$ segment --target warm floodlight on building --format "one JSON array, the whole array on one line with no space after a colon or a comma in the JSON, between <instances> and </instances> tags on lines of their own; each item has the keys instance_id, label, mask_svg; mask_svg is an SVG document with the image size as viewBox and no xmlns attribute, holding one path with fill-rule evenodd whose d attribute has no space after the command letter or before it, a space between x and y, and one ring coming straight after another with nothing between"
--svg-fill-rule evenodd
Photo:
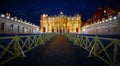
<instances>
[{"instance_id":1,"label":"warm floodlight on building","mask_svg":"<svg viewBox=\"0 0 120 66\"><path fill-rule=\"evenodd\" d=\"M17 21L17 17L15 16L14 15L14 20Z\"/></svg>"},{"instance_id":2,"label":"warm floodlight on building","mask_svg":"<svg viewBox=\"0 0 120 66\"><path fill-rule=\"evenodd\" d=\"M101 21L98 23L103 23Z\"/></svg>"},{"instance_id":3,"label":"warm floodlight on building","mask_svg":"<svg viewBox=\"0 0 120 66\"><path fill-rule=\"evenodd\" d=\"M104 20L107 22L108 22L108 19Z\"/></svg>"},{"instance_id":4,"label":"warm floodlight on building","mask_svg":"<svg viewBox=\"0 0 120 66\"><path fill-rule=\"evenodd\" d=\"M17 21L17 19L14 20Z\"/></svg>"},{"instance_id":5,"label":"warm floodlight on building","mask_svg":"<svg viewBox=\"0 0 120 66\"><path fill-rule=\"evenodd\" d=\"M104 23L106 21L101 21Z\"/></svg>"},{"instance_id":6,"label":"warm floodlight on building","mask_svg":"<svg viewBox=\"0 0 120 66\"><path fill-rule=\"evenodd\" d=\"M5 18L9 19L11 17L8 16Z\"/></svg>"},{"instance_id":7,"label":"warm floodlight on building","mask_svg":"<svg viewBox=\"0 0 120 66\"><path fill-rule=\"evenodd\" d=\"M74 20L74 18L71 19Z\"/></svg>"},{"instance_id":8,"label":"warm floodlight on building","mask_svg":"<svg viewBox=\"0 0 120 66\"><path fill-rule=\"evenodd\" d=\"M87 29L83 29L84 33L86 30Z\"/></svg>"},{"instance_id":9,"label":"warm floodlight on building","mask_svg":"<svg viewBox=\"0 0 120 66\"><path fill-rule=\"evenodd\" d=\"M43 13L43 17L46 17L45 13L44 15Z\"/></svg>"},{"instance_id":10,"label":"warm floodlight on building","mask_svg":"<svg viewBox=\"0 0 120 66\"><path fill-rule=\"evenodd\" d=\"M112 19L113 18L109 18L110 22Z\"/></svg>"}]
</instances>

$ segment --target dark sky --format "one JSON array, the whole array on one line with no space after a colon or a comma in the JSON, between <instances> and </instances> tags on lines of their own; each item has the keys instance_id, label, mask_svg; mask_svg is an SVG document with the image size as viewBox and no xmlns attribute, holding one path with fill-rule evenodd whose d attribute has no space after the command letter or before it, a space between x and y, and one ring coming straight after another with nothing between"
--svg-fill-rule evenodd
<instances>
[{"instance_id":1,"label":"dark sky","mask_svg":"<svg viewBox=\"0 0 120 66\"><path fill-rule=\"evenodd\" d=\"M68 15L73 15L79 13L81 15L82 19L82 21L84 21L89 18L91 17L98 7L103 6L107 6L112 8L118 11L120 11L120 4L119 0L0 0L0 13L4 13L5 14L7 12L11 13L11 16L17 16L19 18L23 18L21 19L29 21L37 25L41 24L40 23L39 21L40 19L40 15L44 14L42 13L47 13L49 15L54 15L54 14L58 15L61 10L62 10L64 14L70 16Z\"/></svg>"}]
</instances>

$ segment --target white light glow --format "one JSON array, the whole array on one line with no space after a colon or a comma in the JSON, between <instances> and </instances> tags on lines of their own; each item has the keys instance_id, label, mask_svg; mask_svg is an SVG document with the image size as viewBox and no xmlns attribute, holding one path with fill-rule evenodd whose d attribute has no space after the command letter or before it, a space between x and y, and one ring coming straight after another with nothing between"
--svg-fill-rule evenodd
<instances>
[{"instance_id":1,"label":"white light glow","mask_svg":"<svg viewBox=\"0 0 120 66\"><path fill-rule=\"evenodd\" d=\"M87 29L83 29L84 33L86 30Z\"/></svg>"},{"instance_id":2,"label":"white light glow","mask_svg":"<svg viewBox=\"0 0 120 66\"><path fill-rule=\"evenodd\" d=\"M110 21L113 19L109 18Z\"/></svg>"},{"instance_id":3,"label":"white light glow","mask_svg":"<svg viewBox=\"0 0 120 66\"><path fill-rule=\"evenodd\" d=\"M20 20L17 21L20 22Z\"/></svg>"},{"instance_id":4,"label":"white light glow","mask_svg":"<svg viewBox=\"0 0 120 66\"><path fill-rule=\"evenodd\" d=\"M104 23L106 21L101 21Z\"/></svg>"},{"instance_id":5,"label":"white light glow","mask_svg":"<svg viewBox=\"0 0 120 66\"><path fill-rule=\"evenodd\" d=\"M11 18L11 20L14 20L14 18Z\"/></svg>"},{"instance_id":6,"label":"white light glow","mask_svg":"<svg viewBox=\"0 0 120 66\"><path fill-rule=\"evenodd\" d=\"M71 19L74 20L74 18Z\"/></svg>"},{"instance_id":7,"label":"white light glow","mask_svg":"<svg viewBox=\"0 0 120 66\"><path fill-rule=\"evenodd\" d=\"M113 17L113 19L117 19L117 17Z\"/></svg>"},{"instance_id":8,"label":"white light glow","mask_svg":"<svg viewBox=\"0 0 120 66\"><path fill-rule=\"evenodd\" d=\"M108 22L108 19L104 20L107 22Z\"/></svg>"},{"instance_id":9,"label":"white light glow","mask_svg":"<svg viewBox=\"0 0 120 66\"><path fill-rule=\"evenodd\" d=\"M44 15L43 13L43 17L46 17L45 13Z\"/></svg>"},{"instance_id":10,"label":"white light glow","mask_svg":"<svg viewBox=\"0 0 120 66\"><path fill-rule=\"evenodd\" d=\"M104 10L104 13L106 13L106 10Z\"/></svg>"},{"instance_id":11,"label":"white light glow","mask_svg":"<svg viewBox=\"0 0 120 66\"><path fill-rule=\"evenodd\" d=\"M2 13L1 17L5 17L4 13L3 15Z\"/></svg>"},{"instance_id":12,"label":"white light glow","mask_svg":"<svg viewBox=\"0 0 120 66\"><path fill-rule=\"evenodd\" d=\"M17 21L17 19L14 20Z\"/></svg>"},{"instance_id":13,"label":"white light glow","mask_svg":"<svg viewBox=\"0 0 120 66\"><path fill-rule=\"evenodd\" d=\"M25 28L25 32L29 31L27 30L29 29Z\"/></svg>"},{"instance_id":14,"label":"white light glow","mask_svg":"<svg viewBox=\"0 0 120 66\"><path fill-rule=\"evenodd\" d=\"M7 20L8 19L11 17L7 16Z\"/></svg>"}]
</instances>

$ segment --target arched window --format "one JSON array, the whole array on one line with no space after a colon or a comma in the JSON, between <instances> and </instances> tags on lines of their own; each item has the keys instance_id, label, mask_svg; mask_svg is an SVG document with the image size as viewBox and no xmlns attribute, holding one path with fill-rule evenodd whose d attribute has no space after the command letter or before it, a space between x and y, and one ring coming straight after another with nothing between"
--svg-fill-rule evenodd
<instances>
[{"instance_id":1,"label":"arched window","mask_svg":"<svg viewBox=\"0 0 120 66\"><path fill-rule=\"evenodd\" d=\"M46 32L46 28L44 26L43 28L43 32Z\"/></svg>"},{"instance_id":2,"label":"arched window","mask_svg":"<svg viewBox=\"0 0 120 66\"><path fill-rule=\"evenodd\" d=\"M77 27L76 30L77 34L79 31Z\"/></svg>"}]
</instances>

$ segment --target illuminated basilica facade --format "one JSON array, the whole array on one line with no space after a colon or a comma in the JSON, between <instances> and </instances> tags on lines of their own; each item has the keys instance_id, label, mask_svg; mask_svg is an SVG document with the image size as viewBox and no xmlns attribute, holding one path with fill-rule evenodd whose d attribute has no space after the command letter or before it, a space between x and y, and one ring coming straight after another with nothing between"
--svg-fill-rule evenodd
<instances>
[{"instance_id":1,"label":"illuminated basilica facade","mask_svg":"<svg viewBox=\"0 0 120 66\"><path fill-rule=\"evenodd\" d=\"M81 20L81 16L78 14L77 14L73 16L67 16L63 15L63 12L59 12L61 13L57 16L49 16L46 14L41 15L40 18L40 23L41 27L39 28L41 28L41 32L44 33L52 33L50 32L55 33L81 33L81 22L82 24Z\"/></svg>"}]
</instances>

